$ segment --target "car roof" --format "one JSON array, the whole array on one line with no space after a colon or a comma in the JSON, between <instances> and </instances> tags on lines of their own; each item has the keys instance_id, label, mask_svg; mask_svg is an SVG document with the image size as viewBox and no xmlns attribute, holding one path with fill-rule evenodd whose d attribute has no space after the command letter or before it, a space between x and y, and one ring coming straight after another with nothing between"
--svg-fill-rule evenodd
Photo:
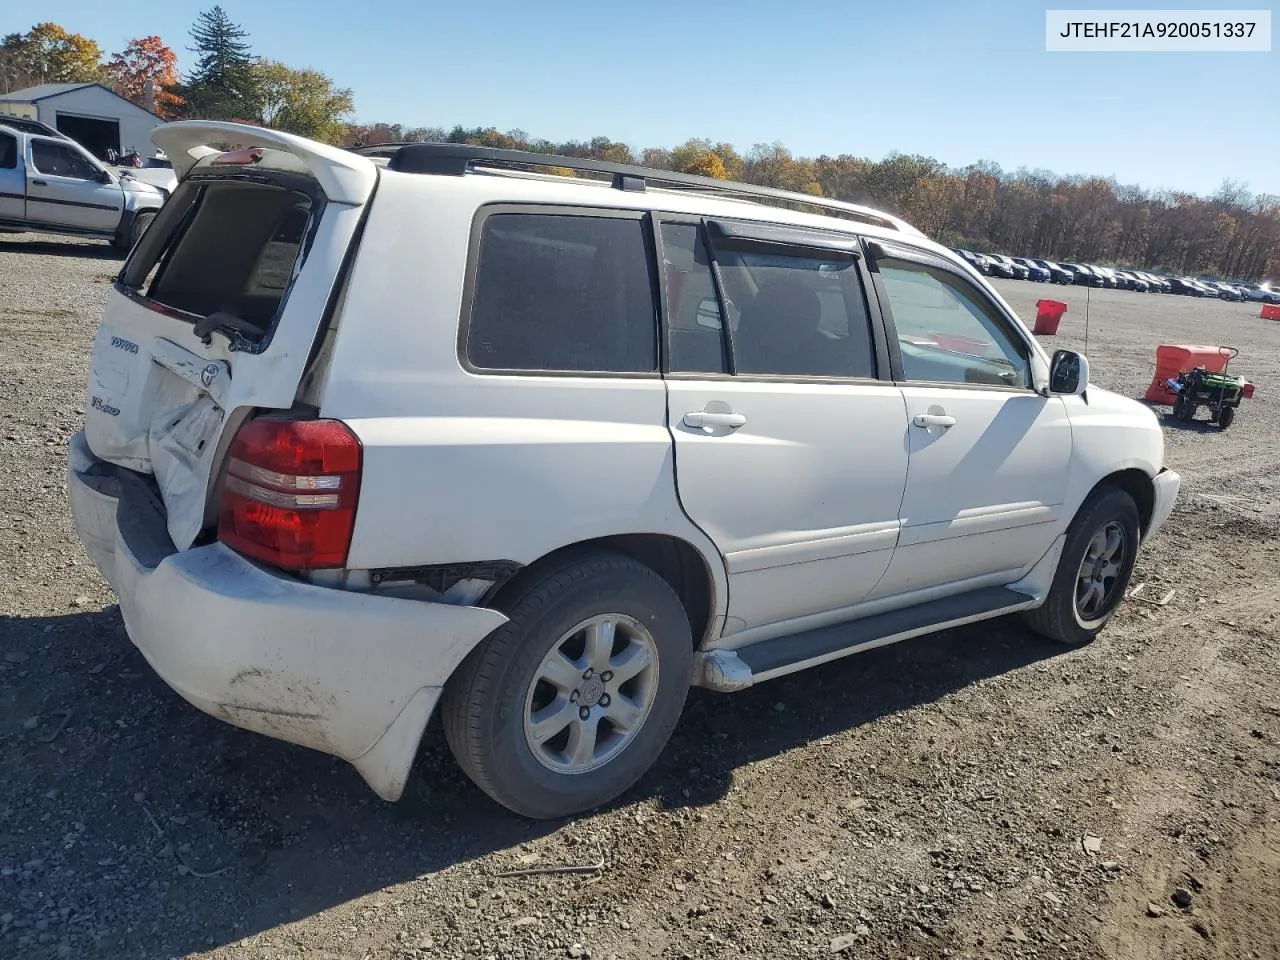
<instances>
[{"instance_id":1,"label":"car roof","mask_svg":"<svg viewBox=\"0 0 1280 960\"><path fill-rule=\"evenodd\" d=\"M736 188L752 186L725 182L714 185L728 190L724 194L704 189L684 189L681 185L662 182L669 173L629 167L625 169L651 172L656 182L643 184L641 189L618 188L612 181L477 164L468 168L464 175L436 175L396 170L388 157L370 155L383 176L411 178L472 195L476 204L500 202L538 202L552 205L591 206L712 216L804 227L902 243L962 264L964 260L952 249L935 242L913 226L888 213L870 208L782 191L772 191L764 199L781 199L800 206L837 205L834 209L851 213L856 219L765 203L749 193L735 193ZM556 166L561 158L538 155L538 166ZM583 161L565 158L576 164Z\"/></svg>"},{"instance_id":2,"label":"car roof","mask_svg":"<svg viewBox=\"0 0 1280 960\"><path fill-rule=\"evenodd\" d=\"M16 133L25 133L31 135L48 136L63 139L69 139L65 134L38 121L24 118L2 115L0 119L0 128L8 128Z\"/></svg>"}]
</instances>

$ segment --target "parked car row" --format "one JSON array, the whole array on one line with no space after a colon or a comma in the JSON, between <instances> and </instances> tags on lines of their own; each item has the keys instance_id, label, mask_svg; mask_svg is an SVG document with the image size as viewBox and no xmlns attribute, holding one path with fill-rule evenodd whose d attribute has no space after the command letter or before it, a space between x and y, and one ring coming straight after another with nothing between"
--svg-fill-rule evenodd
<instances>
[{"instance_id":1,"label":"parked car row","mask_svg":"<svg viewBox=\"0 0 1280 960\"><path fill-rule=\"evenodd\" d=\"M1267 303L1280 303L1280 291L1264 285L1204 280L1196 278L1168 276L1145 271L1107 267L1069 262L1056 262L1044 259L980 253L956 247L956 252L978 271L988 276L1043 282L1158 293L1170 293L1201 297L1212 297L1237 302L1249 300Z\"/></svg>"}]
</instances>

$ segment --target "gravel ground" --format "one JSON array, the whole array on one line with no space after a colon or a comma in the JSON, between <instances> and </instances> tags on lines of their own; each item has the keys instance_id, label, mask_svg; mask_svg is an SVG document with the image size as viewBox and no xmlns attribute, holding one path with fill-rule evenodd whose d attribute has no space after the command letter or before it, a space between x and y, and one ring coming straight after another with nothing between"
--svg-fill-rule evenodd
<instances>
[{"instance_id":1,"label":"gravel ground","mask_svg":"<svg viewBox=\"0 0 1280 960\"><path fill-rule=\"evenodd\" d=\"M1097 644L1069 652L1033 637L1015 619L975 625L871 652L732 696L697 691L665 757L639 788L613 809L563 824L527 824L496 808L458 774L433 728L404 801L379 802L343 762L233 729L191 709L156 678L128 641L110 593L73 537L64 495L64 442L80 425L93 327L117 263L96 243L0 239L0 957L674 958L731 956L1269 958L1280 956L1280 593L1280 472L1280 324L1257 321L1258 307L1111 291L1091 292L1089 353L1097 383L1139 397L1151 377L1155 342L1229 342L1243 348L1237 367L1260 387L1229 432L1167 425L1169 463L1184 474L1184 494L1167 530L1147 547L1135 576L1154 594L1177 590L1167 607L1126 604ZM1009 281L1000 287L1026 317L1040 296L1071 304L1056 345L1082 345L1085 292ZM503 877L503 871L599 863L597 873Z\"/></svg>"}]
</instances>

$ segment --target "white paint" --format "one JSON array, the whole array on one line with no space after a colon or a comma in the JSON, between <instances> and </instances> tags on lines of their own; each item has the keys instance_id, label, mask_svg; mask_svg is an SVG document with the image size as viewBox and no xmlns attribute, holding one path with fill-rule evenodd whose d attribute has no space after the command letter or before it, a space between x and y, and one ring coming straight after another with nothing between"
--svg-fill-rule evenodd
<instances>
[{"instance_id":1,"label":"white paint","mask_svg":"<svg viewBox=\"0 0 1280 960\"><path fill-rule=\"evenodd\" d=\"M112 293L95 346L91 394L117 413L89 404L86 443L73 440L70 483L78 533L120 596L130 634L167 681L198 706L239 725L347 757L384 797L399 796L412 752L452 667L504 619L492 610L353 592L373 568L504 560L529 564L564 546L619 534L662 534L685 541L701 556L712 581L711 625L703 650L720 650L925 603L984 586L1011 585L1035 604L1044 598L1068 524L1097 482L1120 468L1158 476L1164 441L1153 414L1139 404L1090 386L1081 396L1042 396L1049 359L999 296L951 253L915 234L713 197L668 191L627 192L565 179L476 174L458 178L381 172L363 158L257 128L198 123L166 126L155 137L183 173L206 155L212 138L262 144L294 156L333 197L270 347L262 355L231 354L220 336L204 347L183 324ZM522 201L754 218L899 241L942 256L981 288L1026 341L1035 390L886 383L477 374L458 360L458 325L473 220L484 203ZM246 408L288 409L299 393L351 427L364 446L361 490L347 570L310 584L262 570L221 546L190 546L211 521L219 459ZM149 572L120 549L111 505L78 478L95 455L157 476L178 551ZM376 178L377 192L317 370L302 378L339 268ZM1167 517L1177 486L1176 474L1159 473L1152 531ZM226 373L205 384L199 374L210 362ZM936 628L873 640L869 647ZM724 422L696 425L709 412Z\"/></svg>"},{"instance_id":2,"label":"white paint","mask_svg":"<svg viewBox=\"0 0 1280 960\"><path fill-rule=\"evenodd\" d=\"M392 598L314 586L264 570L219 544L173 553L152 570L139 563L116 533L114 511L108 513L82 479L83 441L78 434L68 488L77 531L115 591L131 639L162 678L197 708L238 726L348 759L384 799L397 800L432 707L449 675L475 644L507 619L497 611ZM114 537L109 554L100 547Z\"/></svg>"},{"instance_id":3,"label":"white paint","mask_svg":"<svg viewBox=\"0 0 1280 960\"><path fill-rule=\"evenodd\" d=\"M263 147L278 150L301 159L331 201L356 205L363 204L370 194L377 176L376 166L369 159L344 150L287 133L248 125L217 121L179 121L155 129L150 138L172 162L176 176L182 179L200 159L218 153L210 144L229 143L247 147Z\"/></svg>"},{"instance_id":4,"label":"white paint","mask_svg":"<svg viewBox=\"0 0 1280 960\"><path fill-rule=\"evenodd\" d=\"M76 89L42 98L32 105L36 108L38 120L55 129L59 129L58 115L85 117L116 122L119 128L121 152L126 153L132 148L144 155L150 152L150 133L162 122L160 118L98 84L90 84Z\"/></svg>"}]
</instances>

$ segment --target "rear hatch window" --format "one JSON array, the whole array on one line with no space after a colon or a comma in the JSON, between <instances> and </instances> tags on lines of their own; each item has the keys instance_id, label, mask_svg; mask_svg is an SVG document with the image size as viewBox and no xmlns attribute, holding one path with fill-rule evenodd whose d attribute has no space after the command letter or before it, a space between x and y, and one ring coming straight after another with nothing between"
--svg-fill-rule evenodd
<instances>
[{"instance_id":1,"label":"rear hatch window","mask_svg":"<svg viewBox=\"0 0 1280 960\"><path fill-rule=\"evenodd\" d=\"M117 283L122 292L152 308L193 324L202 338L220 332L239 350L256 353L266 349L293 280L302 268L324 200L311 182L290 183L291 178L262 179L231 176L219 169L216 179L195 174L179 187L130 257Z\"/></svg>"}]
</instances>

